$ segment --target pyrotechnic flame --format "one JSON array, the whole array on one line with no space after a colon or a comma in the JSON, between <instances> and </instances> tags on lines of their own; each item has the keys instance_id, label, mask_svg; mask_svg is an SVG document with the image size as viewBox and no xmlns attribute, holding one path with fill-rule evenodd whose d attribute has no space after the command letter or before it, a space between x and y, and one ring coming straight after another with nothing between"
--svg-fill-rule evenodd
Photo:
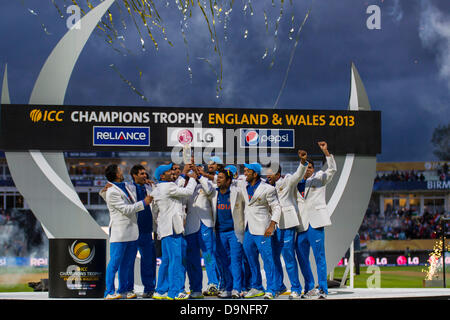
<instances>
[{"instance_id":1,"label":"pyrotechnic flame","mask_svg":"<svg viewBox=\"0 0 450 320\"><path fill-rule=\"evenodd\" d=\"M430 254L430 257L428 261L429 263L428 269L423 269L422 272L426 272L425 280L433 280L433 278L437 278L438 276L438 271L442 266L442 259L446 257L442 257L443 247L443 243L442 239L436 242L434 246L433 250Z\"/></svg>"}]
</instances>

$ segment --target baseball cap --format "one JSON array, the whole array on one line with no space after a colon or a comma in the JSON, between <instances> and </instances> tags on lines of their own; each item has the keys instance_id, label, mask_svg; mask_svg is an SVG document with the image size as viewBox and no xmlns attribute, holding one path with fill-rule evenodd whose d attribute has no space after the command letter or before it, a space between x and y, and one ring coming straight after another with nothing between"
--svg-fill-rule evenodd
<instances>
[{"instance_id":1,"label":"baseball cap","mask_svg":"<svg viewBox=\"0 0 450 320\"><path fill-rule=\"evenodd\" d=\"M211 163L212 162L218 164L223 164L223 163L220 157L216 156L214 156L210 158L210 165Z\"/></svg>"},{"instance_id":2,"label":"baseball cap","mask_svg":"<svg viewBox=\"0 0 450 320\"><path fill-rule=\"evenodd\" d=\"M252 170L258 174L259 175L261 175L262 167L259 163L255 162L254 163L246 164L243 165L248 169Z\"/></svg>"},{"instance_id":3,"label":"baseball cap","mask_svg":"<svg viewBox=\"0 0 450 320\"><path fill-rule=\"evenodd\" d=\"M237 168L233 165L229 165L227 166L223 169L231 171L234 176L237 172Z\"/></svg>"},{"instance_id":4,"label":"baseball cap","mask_svg":"<svg viewBox=\"0 0 450 320\"><path fill-rule=\"evenodd\" d=\"M172 169L173 163L169 163L171 164L161 165L155 169L155 177L157 181L160 181L160 178L163 173L167 171Z\"/></svg>"}]
</instances>

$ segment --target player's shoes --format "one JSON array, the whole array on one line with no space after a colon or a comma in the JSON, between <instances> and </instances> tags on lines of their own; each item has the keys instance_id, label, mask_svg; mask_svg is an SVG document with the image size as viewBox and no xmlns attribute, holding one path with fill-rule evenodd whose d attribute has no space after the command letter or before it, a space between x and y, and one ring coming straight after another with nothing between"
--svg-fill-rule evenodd
<instances>
[{"instance_id":1,"label":"player's shoes","mask_svg":"<svg viewBox=\"0 0 450 320\"><path fill-rule=\"evenodd\" d=\"M274 299L274 295L270 292L266 292L264 296L264 299Z\"/></svg>"},{"instance_id":2,"label":"player's shoes","mask_svg":"<svg viewBox=\"0 0 450 320\"><path fill-rule=\"evenodd\" d=\"M185 292L180 292L175 298L175 300L185 300L189 298L189 294L188 294Z\"/></svg>"},{"instance_id":3,"label":"player's shoes","mask_svg":"<svg viewBox=\"0 0 450 320\"><path fill-rule=\"evenodd\" d=\"M221 291L218 295L219 298L231 298L231 292L229 291L223 290L225 291Z\"/></svg>"},{"instance_id":4,"label":"player's shoes","mask_svg":"<svg viewBox=\"0 0 450 320\"><path fill-rule=\"evenodd\" d=\"M214 284L209 284L206 289L203 293L204 296L217 296L219 293L219 291L216 285Z\"/></svg>"},{"instance_id":5,"label":"player's shoes","mask_svg":"<svg viewBox=\"0 0 450 320\"><path fill-rule=\"evenodd\" d=\"M301 295L297 292L294 291L290 293L289 298L291 300L295 300L300 299Z\"/></svg>"},{"instance_id":6,"label":"player's shoes","mask_svg":"<svg viewBox=\"0 0 450 320\"><path fill-rule=\"evenodd\" d=\"M152 297L154 299L160 300L164 300L168 299L168 295L167 292L163 294L161 294L157 292L155 292Z\"/></svg>"},{"instance_id":7,"label":"player's shoes","mask_svg":"<svg viewBox=\"0 0 450 320\"><path fill-rule=\"evenodd\" d=\"M310 290L301 296L302 299L312 299L318 296L318 290L316 289L312 289Z\"/></svg>"},{"instance_id":8,"label":"player's shoes","mask_svg":"<svg viewBox=\"0 0 450 320\"><path fill-rule=\"evenodd\" d=\"M122 299L123 297L122 295L118 293L113 293L115 294L109 294L105 297L103 298L106 300L111 300Z\"/></svg>"},{"instance_id":9,"label":"player's shoes","mask_svg":"<svg viewBox=\"0 0 450 320\"><path fill-rule=\"evenodd\" d=\"M321 289L319 292L318 297L318 299L327 299L327 295L324 290Z\"/></svg>"},{"instance_id":10,"label":"player's shoes","mask_svg":"<svg viewBox=\"0 0 450 320\"><path fill-rule=\"evenodd\" d=\"M249 299L247 298L252 298L262 296L264 295L264 291L253 288L245 295L244 294L244 298Z\"/></svg>"},{"instance_id":11,"label":"player's shoes","mask_svg":"<svg viewBox=\"0 0 450 320\"><path fill-rule=\"evenodd\" d=\"M148 292L143 292L142 296L140 297L145 298L152 298L154 294L154 292L152 291Z\"/></svg>"}]
</instances>

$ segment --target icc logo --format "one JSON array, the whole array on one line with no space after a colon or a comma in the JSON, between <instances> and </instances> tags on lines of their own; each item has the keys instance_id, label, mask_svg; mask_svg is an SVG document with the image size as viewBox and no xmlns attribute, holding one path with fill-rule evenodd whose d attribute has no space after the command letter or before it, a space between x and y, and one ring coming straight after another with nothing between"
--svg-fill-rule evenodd
<instances>
[{"instance_id":1,"label":"icc logo","mask_svg":"<svg viewBox=\"0 0 450 320\"><path fill-rule=\"evenodd\" d=\"M39 109L33 109L30 113L30 117L31 121L36 123L37 122L41 121L41 120L45 122L62 122L63 120L64 111L58 111L52 110L50 111L46 110L43 112Z\"/></svg>"},{"instance_id":2,"label":"icc logo","mask_svg":"<svg viewBox=\"0 0 450 320\"><path fill-rule=\"evenodd\" d=\"M68 249L70 255L76 263L85 264L91 262L95 255L95 247L93 247L91 251L91 249L87 243L81 242L80 241L77 245L77 241L74 241L70 247Z\"/></svg>"},{"instance_id":3,"label":"icc logo","mask_svg":"<svg viewBox=\"0 0 450 320\"><path fill-rule=\"evenodd\" d=\"M246 137L245 137L247 144L253 146L253 145L257 145L259 140L259 134L255 131L250 131L246 133Z\"/></svg>"}]
</instances>

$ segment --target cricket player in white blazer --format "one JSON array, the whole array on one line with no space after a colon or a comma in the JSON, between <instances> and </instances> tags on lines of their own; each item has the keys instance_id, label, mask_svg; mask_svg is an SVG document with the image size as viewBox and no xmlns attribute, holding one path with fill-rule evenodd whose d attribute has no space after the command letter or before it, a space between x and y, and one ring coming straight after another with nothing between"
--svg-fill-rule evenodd
<instances>
[{"instance_id":1,"label":"cricket player in white blazer","mask_svg":"<svg viewBox=\"0 0 450 320\"><path fill-rule=\"evenodd\" d=\"M105 299L116 299L121 298L127 293L128 279L130 269L133 265L135 258L137 245L137 241L139 234L136 213L145 209L152 201L152 197L146 196L144 200L136 202L133 198L124 181L122 169L115 164L106 167L105 175L111 186L107 188L106 193L101 193L105 200L110 214L109 234L110 248L110 257L105 276L106 280ZM119 287L117 293L115 291L114 281L115 275L119 270Z\"/></svg>"},{"instance_id":2,"label":"cricket player in white blazer","mask_svg":"<svg viewBox=\"0 0 450 320\"><path fill-rule=\"evenodd\" d=\"M185 237L187 245L186 259L187 265L187 270L191 293L190 298L203 298L202 290L203 274L201 263L201 256L203 256L207 277L207 287L204 294L210 295L212 290L217 295L219 281L218 279L216 257L216 244L214 232L214 225L211 202L211 197L214 190L212 182L206 177L201 175L199 168L202 166L196 166L192 163L192 173L196 176L197 185L192 196L188 197L186 204L187 213L185 231Z\"/></svg>"},{"instance_id":3,"label":"cricket player in white blazer","mask_svg":"<svg viewBox=\"0 0 450 320\"><path fill-rule=\"evenodd\" d=\"M306 160L308 154L303 150L298 150L300 161L298 168L293 174L288 174L281 176L282 167L278 166L277 172L273 172L270 168L267 173L267 181L276 188L278 198L281 208L281 215L279 225L279 229L276 230L273 238L272 236L273 244L274 262L278 272L280 281L279 288L280 293L287 290L283 282L283 269L281 263L280 256L282 255L285 263L286 269L291 285L289 299L298 299L301 295L301 288L295 251L296 236L297 234L296 227L300 225L301 221L298 206L298 194L297 185L305 175L308 164Z\"/></svg>"},{"instance_id":4,"label":"cricket player in white blazer","mask_svg":"<svg viewBox=\"0 0 450 320\"><path fill-rule=\"evenodd\" d=\"M185 267L182 262L185 258L185 242L183 237L185 220L184 221L185 214L183 211L183 199L192 195L197 184L195 180L190 177L186 187L180 187L175 184L172 168L172 164L159 166L155 171L155 177L158 182L156 187L152 192L153 200L155 204L153 208L153 214L157 215L157 230L158 236L161 240L162 252L162 260L167 262L167 269L160 266L158 273L158 283L154 297L158 294L167 294L166 298L171 300L174 299L180 300L189 298L184 289L185 281ZM160 287L163 283L164 288Z\"/></svg>"},{"instance_id":5,"label":"cricket player in white blazer","mask_svg":"<svg viewBox=\"0 0 450 320\"><path fill-rule=\"evenodd\" d=\"M321 140L318 144L326 158L328 168L324 171L315 171L313 162L308 160L308 167L304 179L300 182L299 187L302 191L299 195L299 206L301 223L298 227L298 231L296 245L297 256L302 274L305 281L305 286L303 298L311 298L318 295L321 298L326 298L328 293L327 278L327 268L325 254L325 234L324 227L331 225L330 214L327 209L326 198L326 187L337 171L337 167L333 155L329 153L327 143ZM318 276L319 292L314 289L314 280L310 265L309 258L311 248L312 248L316 263Z\"/></svg>"},{"instance_id":6,"label":"cricket player in white blazer","mask_svg":"<svg viewBox=\"0 0 450 320\"><path fill-rule=\"evenodd\" d=\"M214 191L212 200L213 216L217 246L216 250L217 258L221 270L224 289L219 295L220 298L232 298L237 299L241 297L241 293L243 289L243 259L244 255L242 242L243 244L245 230L244 219L244 201L243 196L239 188L232 184L233 179L233 175L230 170L222 169L217 175L217 187Z\"/></svg>"},{"instance_id":7,"label":"cricket player in white blazer","mask_svg":"<svg viewBox=\"0 0 450 320\"><path fill-rule=\"evenodd\" d=\"M277 196L275 188L261 179L261 165L257 163L244 164L245 170L246 181L239 181L238 185L244 197L245 234L244 239L244 251L247 257L251 273L251 289L243 298L251 298L263 295L268 299L273 299L277 294L279 281L273 260L272 243L271 237L275 231L276 225L280 222L281 208ZM267 281L267 290L264 294L259 262L259 254L261 254Z\"/></svg>"}]
</instances>

